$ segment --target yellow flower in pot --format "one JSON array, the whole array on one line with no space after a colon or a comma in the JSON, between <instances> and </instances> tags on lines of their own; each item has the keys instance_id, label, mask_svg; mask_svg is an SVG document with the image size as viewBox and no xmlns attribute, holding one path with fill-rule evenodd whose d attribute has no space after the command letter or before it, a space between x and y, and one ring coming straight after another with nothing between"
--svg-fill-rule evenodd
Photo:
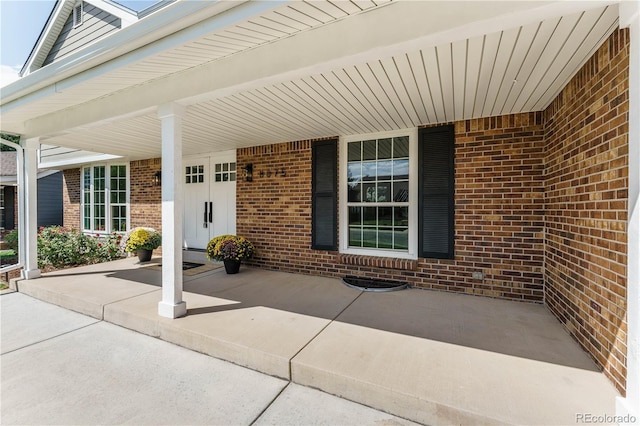
<instances>
[{"instance_id":1,"label":"yellow flower in pot","mask_svg":"<svg viewBox=\"0 0 640 426\"><path fill-rule=\"evenodd\" d=\"M152 255L153 250L160 246L162 241L161 234L152 228L136 227L127 233L121 242L124 246L126 252L136 252L141 263L142 262L146 262L150 260Z\"/></svg>"}]
</instances>

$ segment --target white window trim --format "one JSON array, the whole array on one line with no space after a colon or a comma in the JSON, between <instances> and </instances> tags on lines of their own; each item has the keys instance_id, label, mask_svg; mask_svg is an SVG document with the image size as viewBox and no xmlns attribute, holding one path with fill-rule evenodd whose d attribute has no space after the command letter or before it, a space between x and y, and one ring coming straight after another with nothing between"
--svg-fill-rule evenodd
<instances>
[{"instance_id":1,"label":"white window trim","mask_svg":"<svg viewBox=\"0 0 640 426\"><path fill-rule=\"evenodd\" d=\"M83 165L80 169L80 197L81 201L80 208L80 227L85 234L108 235L114 232L123 233L126 231L115 231L111 230L111 223L110 180L110 166L125 166L127 187L126 194L126 229L129 230L131 226L130 223L131 208L130 197L131 186L130 173L130 162L110 162L108 163L96 163ZM108 228L104 230L84 229L84 209L85 205L84 198L84 171L87 167L91 169L98 166L105 166L105 190L107 194L105 198L105 227ZM92 207L94 203L93 180L93 171L91 172L90 195L91 199L90 203ZM93 217L93 208L90 209L91 215L90 222L93 226L94 222Z\"/></svg>"},{"instance_id":2,"label":"white window trim","mask_svg":"<svg viewBox=\"0 0 640 426\"><path fill-rule=\"evenodd\" d=\"M339 138L339 242L339 252L346 254L407 259L418 259L418 134L418 128L403 129L403 130L345 136ZM348 163L347 146L349 142L392 137L406 136L409 135L409 207L408 216L409 222L408 251L404 252L374 248L354 248L348 246L349 231L348 226L348 203L347 196L348 192L347 169Z\"/></svg>"}]
</instances>

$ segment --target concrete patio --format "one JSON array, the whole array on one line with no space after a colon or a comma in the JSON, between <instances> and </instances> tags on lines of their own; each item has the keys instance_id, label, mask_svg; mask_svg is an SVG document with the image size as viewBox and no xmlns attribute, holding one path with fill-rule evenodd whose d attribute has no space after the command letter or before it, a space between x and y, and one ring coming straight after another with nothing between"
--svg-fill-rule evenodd
<instances>
[{"instance_id":1,"label":"concrete patio","mask_svg":"<svg viewBox=\"0 0 640 426\"><path fill-rule=\"evenodd\" d=\"M261 270L243 266L238 275L226 275L223 268L184 275L184 287L188 316L173 320L159 317L156 310L161 297L159 267L138 264L135 258L49 273L38 279L14 283L21 293L118 325L305 386L311 387L424 424L576 424L578 414L615 415L616 390L544 306L414 289L388 293L365 293L345 286L339 280Z\"/></svg>"}]
</instances>

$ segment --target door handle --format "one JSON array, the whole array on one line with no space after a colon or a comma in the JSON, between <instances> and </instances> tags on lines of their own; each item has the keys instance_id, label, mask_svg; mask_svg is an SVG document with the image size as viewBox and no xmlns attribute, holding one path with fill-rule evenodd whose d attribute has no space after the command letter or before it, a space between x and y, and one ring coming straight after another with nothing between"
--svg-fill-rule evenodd
<instances>
[{"instance_id":1,"label":"door handle","mask_svg":"<svg viewBox=\"0 0 640 426\"><path fill-rule=\"evenodd\" d=\"M203 227L206 228L207 228L208 218L208 212L207 207L208 209L208 204L205 200L204 205L204 216Z\"/></svg>"},{"instance_id":2,"label":"door handle","mask_svg":"<svg viewBox=\"0 0 640 426\"><path fill-rule=\"evenodd\" d=\"M208 220L209 218L209 223L212 223L213 217L212 213L213 209L213 207L212 202L209 202L209 213Z\"/></svg>"}]
</instances>

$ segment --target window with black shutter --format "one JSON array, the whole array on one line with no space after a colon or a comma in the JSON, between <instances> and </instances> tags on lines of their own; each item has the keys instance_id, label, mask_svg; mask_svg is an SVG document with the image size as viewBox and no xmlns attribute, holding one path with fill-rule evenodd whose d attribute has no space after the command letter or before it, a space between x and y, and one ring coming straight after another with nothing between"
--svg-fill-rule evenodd
<instances>
[{"instance_id":1,"label":"window with black shutter","mask_svg":"<svg viewBox=\"0 0 640 426\"><path fill-rule=\"evenodd\" d=\"M337 144L337 140L314 142L312 148L312 249L321 250L337 250Z\"/></svg>"},{"instance_id":2,"label":"window with black shutter","mask_svg":"<svg viewBox=\"0 0 640 426\"><path fill-rule=\"evenodd\" d=\"M418 256L425 258L432 258L453 259L454 255L454 130L453 125L419 129L419 195L418 218L419 227L418 244Z\"/></svg>"}]
</instances>

